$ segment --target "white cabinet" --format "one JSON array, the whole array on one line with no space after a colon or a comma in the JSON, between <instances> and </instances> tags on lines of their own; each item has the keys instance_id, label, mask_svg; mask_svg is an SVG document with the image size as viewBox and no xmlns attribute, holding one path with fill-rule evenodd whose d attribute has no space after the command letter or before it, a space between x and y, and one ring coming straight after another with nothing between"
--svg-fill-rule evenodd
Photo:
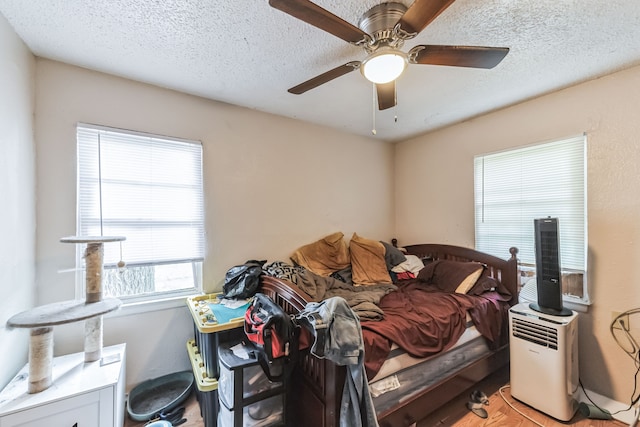
<instances>
[{"instance_id":1,"label":"white cabinet","mask_svg":"<svg viewBox=\"0 0 640 427\"><path fill-rule=\"evenodd\" d=\"M84 363L84 352L53 358L52 376L53 384L42 392L31 394L27 394L28 372L28 364L21 370L0 394L0 427L123 427L124 415L125 344L102 348L102 359L94 362Z\"/></svg>"}]
</instances>

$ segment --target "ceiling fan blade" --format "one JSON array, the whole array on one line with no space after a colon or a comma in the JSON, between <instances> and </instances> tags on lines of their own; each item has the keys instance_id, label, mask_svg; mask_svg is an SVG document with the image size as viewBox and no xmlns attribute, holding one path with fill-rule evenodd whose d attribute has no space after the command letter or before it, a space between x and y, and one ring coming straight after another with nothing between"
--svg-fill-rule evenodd
<instances>
[{"instance_id":1,"label":"ceiling fan blade","mask_svg":"<svg viewBox=\"0 0 640 427\"><path fill-rule=\"evenodd\" d=\"M352 61L326 72L289 89L288 92L299 95L311 89L312 89L359 68L361 64L359 61Z\"/></svg>"},{"instance_id":2,"label":"ceiling fan blade","mask_svg":"<svg viewBox=\"0 0 640 427\"><path fill-rule=\"evenodd\" d=\"M415 0L402 16L398 23L403 31L409 34L415 33L414 35L420 32L456 0Z\"/></svg>"},{"instance_id":3,"label":"ceiling fan blade","mask_svg":"<svg viewBox=\"0 0 640 427\"><path fill-rule=\"evenodd\" d=\"M396 105L396 88L395 81L391 81L391 82L383 84L376 84L377 95L378 103L379 110L384 110L392 107Z\"/></svg>"},{"instance_id":4,"label":"ceiling fan blade","mask_svg":"<svg viewBox=\"0 0 640 427\"><path fill-rule=\"evenodd\" d=\"M368 39L369 35L357 27L308 0L269 0L269 4L273 7L303 21L338 37L350 43L356 44Z\"/></svg>"},{"instance_id":5,"label":"ceiling fan blade","mask_svg":"<svg viewBox=\"0 0 640 427\"><path fill-rule=\"evenodd\" d=\"M411 49L409 53L410 62L420 64L442 65L462 67L482 68L489 69L495 67L509 53L509 48L487 47L461 46L431 45L418 45Z\"/></svg>"}]
</instances>

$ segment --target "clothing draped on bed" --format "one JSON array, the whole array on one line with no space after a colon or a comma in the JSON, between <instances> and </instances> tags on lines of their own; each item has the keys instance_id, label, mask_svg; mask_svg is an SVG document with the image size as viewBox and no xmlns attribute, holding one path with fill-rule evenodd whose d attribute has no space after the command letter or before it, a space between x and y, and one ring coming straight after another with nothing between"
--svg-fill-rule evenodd
<instances>
[{"instance_id":1,"label":"clothing draped on bed","mask_svg":"<svg viewBox=\"0 0 640 427\"><path fill-rule=\"evenodd\" d=\"M308 270L303 269L297 273L297 285L314 299L320 301L329 298L338 296L344 298L353 311L356 313L361 321L368 320L381 320L384 314L382 309L378 306L382 297L396 289L395 285L388 284L364 286L355 286L350 283L346 283L331 277L322 276L314 273Z\"/></svg>"},{"instance_id":2,"label":"clothing draped on bed","mask_svg":"<svg viewBox=\"0 0 640 427\"><path fill-rule=\"evenodd\" d=\"M320 316L320 323L327 326L321 331L313 331L316 338L311 348L311 352L318 357L328 359L339 365L347 366L347 371L340 409L340 427L378 427L376 414L368 386L364 365L364 350L360 324L358 317L342 297L332 297L319 302L308 303L304 310L299 314L304 317ZM324 339L318 339L319 332L325 334ZM315 326L315 321L310 324Z\"/></svg>"}]
</instances>

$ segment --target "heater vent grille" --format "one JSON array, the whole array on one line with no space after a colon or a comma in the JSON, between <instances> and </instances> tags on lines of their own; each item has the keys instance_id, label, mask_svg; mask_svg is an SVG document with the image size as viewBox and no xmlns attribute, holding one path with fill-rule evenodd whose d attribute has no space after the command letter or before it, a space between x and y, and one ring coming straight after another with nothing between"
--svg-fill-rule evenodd
<instances>
[{"instance_id":1,"label":"heater vent grille","mask_svg":"<svg viewBox=\"0 0 640 427\"><path fill-rule=\"evenodd\" d=\"M556 328L546 326L528 321L523 319L513 318L512 321L512 333L514 337L526 340L544 347L550 348L554 350L558 350L558 332Z\"/></svg>"}]
</instances>

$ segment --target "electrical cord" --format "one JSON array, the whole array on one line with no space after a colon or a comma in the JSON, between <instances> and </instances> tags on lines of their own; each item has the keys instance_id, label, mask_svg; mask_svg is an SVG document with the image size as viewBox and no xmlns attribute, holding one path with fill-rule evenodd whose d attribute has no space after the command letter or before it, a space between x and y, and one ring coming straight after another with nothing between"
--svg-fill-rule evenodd
<instances>
[{"instance_id":1,"label":"electrical cord","mask_svg":"<svg viewBox=\"0 0 640 427\"><path fill-rule=\"evenodd\" d=\"M622 350L633 360L636 367L636 371L634 375L634 385L630 400L629 408L620 411L625 411L630 409L640 401L640 394L636 395L638 392L638 377L640 373L640 347L634 337L628 332L629 325L625 325L624 318L634 314L640 313L640 308L635 308L619 314L610 324L610 332L615 341ZM626 344L631 347L630 349L624 345L619 336L621 332L628 343ZM615 324L620 325L620 328L615 328Z\"/></svg>"},{"instance_id":2,"label":"electrical cord","mask_svg":"<svg viewBox=\"0 0 640 427\"><path fill-rule=\"evenodd\" d=\"M636 367L640 366L640 360L638 360L638 354L640 350L640 347L637 342L627 329L630 325L625 325L623 318L630 316L630 315L640 313L640 308L636 308L619 314L616 318L614 318L610 325L610 333L616 342L625 353L634 360ZM619 331L623 332L628 342L632 348L629 350L623 345L615 331ZM617 329L614 327L617 324L622 327Z\"/></svg>"},{"instance_id":3,"label":"electrical cord","mask_svg":"<svg viewBox=\"0 0 640 427\"><path fill-rule=\"evenodd\" d=\"M510 384L509 386L508 384L503 386L499 389L499 392L501 396L505 403L522 416L524 417L535 424L540 427L545 427L544 425L536 421L530 417L525 414L514 406L511 402L508 401L503 391L508 388L510 388Z\"/></svg>"},{"instance_id":4,"label":"electrical cord","mask_svg":"<svg viewBox=\"0 0 640 427\"><path fill-rule=\"evenodd\" d=\"M580 378L579 381L579 385L581 388L583 393L590 403L603 413L607 413L613 415L631 410L637 404L640 399L640 395L636 396L637 391L638 377L640 373L640 347L637 342L627 329L628 325L624 324L623 318L631 314L640 313L640 309L633 309L620 314L610 323L610 333L620 348L633 359L636 367L636 371L634 375L634 384L630 400L629 406L612 413L604 409L594 402L588 394ZM630 350L623 345L615 331L618 330L623 332L631 348ZM622 327L618 329L614 327L617 324Z\"/></svg>"},{"instance_id":5,"label":"electrical cord","mask_svg":"<svg viewBox=\"0 0 640 427\"><path fill-rule=\"evenodd\" d=\"M585 396L593 406L594 406L600 411L605 414L613 415L618 413L621 412L631 409L631 406L628 408L616 411L617 412L612 413L596 404L589 396L584 386L581 381L581 379L579 379L579 386L581 387L582 391Z\"/></svg>"},{"instance_id":6,"label":"electrical cord","mask_svg":"<svg viewBox=\"0 0 640 427\"><path fill-rule=\"evenodd\" d=\"M627 408L619 410L609 414L613 415L631 410L637 404L640 399L640 394L636 395L638 392L638 377L640 374L640 347L634 337L628 331L629 325L625 325L624 318L634 314L640 313L640 308L636 308L621 313L613 319L610 325L610 332L615 342L634 362L636 369L634 376L634 383L629 405ZM599 410L607 413L590 398L585 389L580 379L579 383L586 398ZM626 339L626 345L624 345L616 331L620 331ZM621 327L615 328L616 324Z\"/></svg>"}]
</instances>

